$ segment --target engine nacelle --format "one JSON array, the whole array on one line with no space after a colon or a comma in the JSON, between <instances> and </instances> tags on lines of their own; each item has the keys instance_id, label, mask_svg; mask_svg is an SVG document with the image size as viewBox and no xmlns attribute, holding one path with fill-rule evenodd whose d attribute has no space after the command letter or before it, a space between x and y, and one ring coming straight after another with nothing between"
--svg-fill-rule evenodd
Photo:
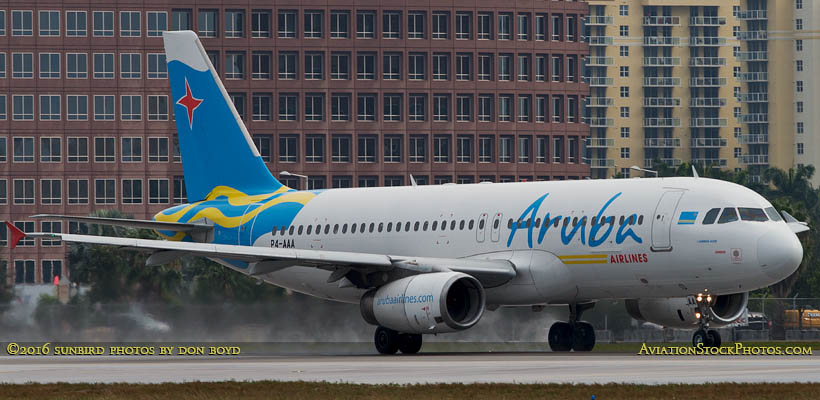
<instances>
[{"instance_id":1,"label":"engine nacelle","mask_svg":"<svg viewBox=\"0 0 820 400\"><path fill-rule=\"evenodd\" d=\"M695 297L656 299L629 299L625 301L626 310L635 319L674 328L691 328L697 326L699 321L696 315L698 307ZM735 294L715 296L712 300L711 305L705 308L709 315L704 317L709 319L710 326L715 327L726 325L732 323L743 314L748 302L748 292Z\"/></svg>"},{"instance_id":2,"label":"engine nacelle","mask_svg":"<svg viewBox=\"0 0 820 400\"><path fill-rule=\"evenodd\" d=\"M363 318L370 324L378 325L404 333L437 333L459 331L469 328L476 324L483 314L485 307L485 296L483 287L478 280L467 274L455 272L440 272L416 275L390 282L365 294L361 299L360 307Z\"/></svg>"}]
</instances>

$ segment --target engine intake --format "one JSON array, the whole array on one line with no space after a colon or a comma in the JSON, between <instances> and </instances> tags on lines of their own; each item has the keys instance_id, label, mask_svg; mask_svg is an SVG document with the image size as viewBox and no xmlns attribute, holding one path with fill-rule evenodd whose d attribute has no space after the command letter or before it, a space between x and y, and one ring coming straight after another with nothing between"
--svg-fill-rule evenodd
<instances>
[{"instance_id":1,"label":"engine intake","mask_svg":"<svg viewBox=\"0 0 820 400\"><path fill-rule=\"evenodd\" d=\"M470 328L478 322L483 314L485 306L485 292L479 281L470 275L454 272L440 272L412 276L394 281L367 292L361 299L360 308L363 318L370 324L383 326L404 333L437 333L458 331Z\"/></svg>"},{"instance_id":2,"label":"engine intake","mask_svg":"<svg viewBox=\"0 0 820 400\"><path fill-rule=\"evenodd\" d=\"M691 328L697 326L699 321L695 314L697 310L697 303L693 297L683 297L679 298L653 299L629 299L625 301L626 310L635 319L674 328ZM748 292L715 296L708 310L711 326L722 326L732 323L742 315L748 303Z\"/></svg>"}]
</instances>

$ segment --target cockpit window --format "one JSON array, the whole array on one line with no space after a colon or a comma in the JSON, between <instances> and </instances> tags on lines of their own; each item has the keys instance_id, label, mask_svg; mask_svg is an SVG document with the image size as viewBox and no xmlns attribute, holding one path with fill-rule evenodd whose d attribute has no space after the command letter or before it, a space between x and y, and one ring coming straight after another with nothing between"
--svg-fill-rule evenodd
<instances>
[{"instance_id":1,"label":"cockpit window","mask_svg":"<svg viewBox=\"0 0 820 400\"><path fill-rule=\"evenodd\" d=\"M718 224L722 224L737 221L738 217L737 212L735 208L724 208L723 212L720 217L718 221Z\"/></svg>"},{"instance_id":2,"label":"cockpit window","mask_svg":"<svg viewBox=\"0 0 820 400\"><path fill-rule=\"evenodd\" d=\"M777 222L782 221L782 218L773 206L765 209L766 214L768 215L771 220Z\"/></svg>"},{"instance_id":3,"label":"cockpit window","mask_svg":"<svg viewBox=\"0 0 820 400\"><path fill-rule=\"evenodd\" d=\"M745 208L739 207L738 209L740 216L741 220L745 221L764 222L768 221L768 218L763 210L758 208Z\"/></svg>"},{"instance_id":4,"label":"cockpit window","mask_svg":"<svg viewBox=\"0 0 820 400\"><path fill-rule=\"evenodd\" d=\"M702 222L702 224L713 224L717 218L717 217L720 212L720 208L715 208L711 209L706 213Z\"/></svg>"}]
</instances>

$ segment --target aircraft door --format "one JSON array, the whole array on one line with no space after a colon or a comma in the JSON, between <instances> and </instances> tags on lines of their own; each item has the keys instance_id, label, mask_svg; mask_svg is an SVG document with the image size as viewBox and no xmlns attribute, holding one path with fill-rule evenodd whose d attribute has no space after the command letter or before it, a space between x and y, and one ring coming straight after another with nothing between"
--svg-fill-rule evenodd
<instances>
[{"instance_id":1,"label":"aircraft door","mask_svg":"<svg viewBox=\"0 0 820 400\"><path fill-rule=\"evenodd\" d=\"M482 213L475 223L477 223L476 230L476 239L478 243L483 243L485 239L486 228L487 222L487 213Z\"/></svg>"},{"instance_id":2,"label":"aircraft door","mask_svg":"<svg viewBox=\"0 0 820 400\"><path fill-rule=\"evenodd\" d=\"M491 228L491 240L494 242L498 242L500 237L501 224L501 220L504 215L500 213L498 213L494 216Z\"/></svg>"},{"instance_id":3,"label":"aircraft door","mask_svg":"<svg viewBox=\"0 0 820 400\"><path fill-rule=\"evenodd\" d=\"M652 219L651 236L652 234L652 242L651 251L672 251L671 238L671 228L677 206L684 191L667 191L662 196L657 206Z\"/></svg>"}]
</instances>

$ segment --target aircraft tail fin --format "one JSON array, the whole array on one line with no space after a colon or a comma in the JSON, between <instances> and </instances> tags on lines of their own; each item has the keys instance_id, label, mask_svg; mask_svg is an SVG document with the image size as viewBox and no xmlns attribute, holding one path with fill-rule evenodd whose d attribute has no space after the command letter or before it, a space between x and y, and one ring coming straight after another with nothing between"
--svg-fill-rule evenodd
<instances>
[{"instance_id":1,"label":"aircraft tail fin","mask_svg":"<svg viewBox=\"0 0 820 400\"><path fill-rule=\"evenodd\" d=\"M227 193L239 192L250 195L274 192L283 186L268 170L196 34L191 31L163 32L164 44L178 137L184 172L187 196L192 202L216 196L216 192Z\"/></svg>"}]
</instances>

